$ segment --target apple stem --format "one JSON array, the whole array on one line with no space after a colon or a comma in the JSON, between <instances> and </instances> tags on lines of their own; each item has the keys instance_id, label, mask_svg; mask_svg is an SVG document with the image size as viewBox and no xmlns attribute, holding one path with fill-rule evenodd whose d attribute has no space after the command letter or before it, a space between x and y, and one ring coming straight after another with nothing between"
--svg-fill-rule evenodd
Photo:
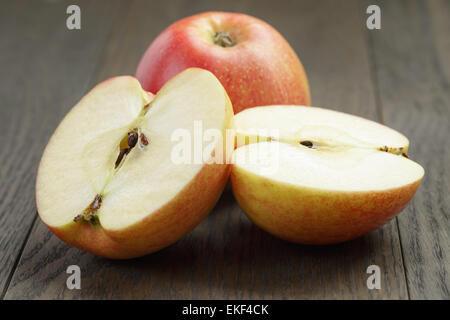
<instances>
[{"instance_id":1,"label":"apple stem","mask_svg":"<svg viewBox=\"0 0 450 320\"><path fill-rule=\"evenodd\" d=\"M233 41L228 32L226 33L219 31L217 32L216 32L213 39L214 43L215 44L225 48L227 47L231 47L235 45L234 41Z\"/></svg>"}]
</instances>

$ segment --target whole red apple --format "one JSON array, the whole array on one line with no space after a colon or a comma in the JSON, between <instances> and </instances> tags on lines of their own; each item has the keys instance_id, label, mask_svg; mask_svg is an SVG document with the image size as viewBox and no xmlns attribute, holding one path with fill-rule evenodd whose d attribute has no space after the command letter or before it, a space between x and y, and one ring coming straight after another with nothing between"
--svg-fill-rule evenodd
<instances>
[{"instance_id":1,"label":"whole red apple","mask_svg":"<svg viewBox=\"0 0 450 320\"><path fill-rule=\"evenodd\" d=\"M191 67L197 67L209 70L219 79L229 95L235 114L249 107L278 104L310 105L310 94L308 82L304 69L297 55L281 34L268 24L261 20L244 14L221 12L207 12L179 20L162 32L151 44L142 58L136 72L136 76L145 90L155 93L173 76L185 69Z\"/></svg>"}]
</instances>

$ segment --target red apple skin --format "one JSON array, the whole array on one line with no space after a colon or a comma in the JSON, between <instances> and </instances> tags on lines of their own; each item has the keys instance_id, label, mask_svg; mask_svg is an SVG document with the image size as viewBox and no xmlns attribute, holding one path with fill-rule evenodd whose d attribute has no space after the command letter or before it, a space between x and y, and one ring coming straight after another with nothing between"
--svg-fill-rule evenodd
<instances>
[{"instance_id":1,"label":"red apple skin","mask_svg":"<svg viewBox=\"0 0 450 320\"><path fill-rule=\"evenodd\" d=\"M189 67L197 67L209 70L217 77L225 88L231 100L235 114L249 107L278 104L303 105L310 105L310 92L307 78L302 64L294 51L280 33L268 24L261 20L244 14L221 12L207 12L179 20L162 32L151 44L142 58L136 72L136 76L145 90L152 92L156 92L174 75ZM229 34L236 44L231 47L223 47L213 43L214 34L218 31Z\"/></svg>"},{"instance_id":2,"label":"red apple skin","mask_svg":"<svg viewBox=\"0 0 450 320\"><path fill-rule=\"evenodd\" d=\"M313 245L322 245L339 243L354 239L372 231L385 224L405 208L414 195L420 184L421 180L402 187L382 191L360 192L343 192L312 189L274 181L251 173L233 166L230 178L234 195L241 208L252 221L264 230L284 240L297 243Z\"/></svg>"}]
</instances>

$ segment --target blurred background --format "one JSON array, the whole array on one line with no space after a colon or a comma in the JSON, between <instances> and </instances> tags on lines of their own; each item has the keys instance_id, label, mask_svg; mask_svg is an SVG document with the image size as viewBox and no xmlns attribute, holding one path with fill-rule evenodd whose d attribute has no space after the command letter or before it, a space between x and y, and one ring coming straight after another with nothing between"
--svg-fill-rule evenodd
<instances>
[{"instance_id":1,"label":"blurred background","mask_svg":"<svg viewBox=\"0 0 450 320\"><path fill-rule=\"evenodd\" d=\"M391 299L450 298L450 211L449 154L450 0L421 1L415 0L380 1L334 0L300 1L239 0L95 1L60 1L54 0L0 1L0 146L0 298L75 298L228 299L270 298L279 299ZM410 157L425 167L426 175L420 189L407 209L383 228L352 242L328 247L313 247L293 245L274 238L260 230L245 217L229 192L225 193L208 219L175 245L153 255L130 261L108 261L70 247L55 238L37 218L34 195L35 173L44 147L59 122L72 106L95 84L111 76L134 73L141 56L154 38L171 23L183 17L208 10L220 10L246 13L265 20L284 36L300 57L308 76L314 105L356 114L385 124L405 134L411 141ZM72 264L81 265L83 289L71 291L66 288L66 267ZM368 290L366 268L372 264L379 265L382 272L382 290ZM366 28L367 6L375 4L381 8L381 30L370 30ZM66 9L71 3L81 7L81 30L68 30Z\"/></svg>"}]
</instances>

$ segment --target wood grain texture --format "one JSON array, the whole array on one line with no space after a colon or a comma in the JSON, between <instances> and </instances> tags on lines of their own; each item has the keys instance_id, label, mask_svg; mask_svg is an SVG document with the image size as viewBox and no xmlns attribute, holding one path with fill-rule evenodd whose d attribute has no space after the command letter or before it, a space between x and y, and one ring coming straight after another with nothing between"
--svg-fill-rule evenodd
<instances>
[{"instance_id":1,"label":"wood grain texture","mask_svg":"<svg viewBox=\"0 0 450 320\"><path fill-rule=\"evenodd\" d=\"M1 3L0 18L0 64L1 68L0 89L1 103L0 116L1 136L0 163L0 254L0 295L6 287L36 215L34 189L36 169L43 150L51 134L60 120L87 89L92 75L107 39L111 25L110 18L119 12L118 1L113 1L106 7L99 3L79 2L87 11L83 15L81 31L69 31L66 27L66 9L70 2L66 1L9 1Z\"/></svg>"},{"instance_id":2,"label":"wood grain texture","mask_svg":"<svg viewBox=\"0 0 450 320\"><path fill-rule=\"evenodd\" d=\"M223 299L255 299L262 298L285 299L387 299L404 299L408 297L399 239L395 220L375 232L354 241L339 245L324 247L313 247L290 244L277 239L260 230L248 220L236 203L230 192L225 192L210 216L188 235L172 246L152 255L128 261L113 261L102 259L68 246L53 236L38 219L35 224L6 295L6 299L64 299L112 298L121 299ZM341 110L378 120L379 114L375 102L375 91L372 78L365 21L365 9L356 1L263 1L174 1L169 4L153 1L134 1L127 10L122 10L120 17L115 23L90 85L117 74L133 74L141 55L154 37L176 19L201 11L214 10L240 11L260 17L275 26L288 40L299 54L309 75L313 104ZM82 289L70 291L66 287L66 268L73 264L80 265L82 272ZM372 264L379 265L382 271L382 290L368 290L366 268ZM45 123L48 133L56 127L56 121ZM36 166L41 153L37 152L32 164ZM37 141L39 151L44 147L45 141ZM33 191L31 186L24 197L30 197ZM75 91L80 95L80 91L87 91L83 85ZM104 38L97 36L95 41L103 41ZM68 45L65 50L69 51L73 48ZM92 39L83 45L94 43Z\"/></svg>"},{"instance_id":3,"label":"wood grain texture","mask_svg":"<svg viewBox=\"0 0 450 320\"><path fill-rule=\"evenodd\" d=\"M409 292L412 299L450 299L450 293L450 165L450 116L450 96L449 92L450 70L449 54L450 50L450 2L439 1L388 1L380 2L383 17L381 30L370 34L373 45L376 68L376 74L383 117L386 124L399 130L411 139L410 156L425 168L425 177L420 188L409 207L398 218Z\"/></svg>"}]
</instances>

